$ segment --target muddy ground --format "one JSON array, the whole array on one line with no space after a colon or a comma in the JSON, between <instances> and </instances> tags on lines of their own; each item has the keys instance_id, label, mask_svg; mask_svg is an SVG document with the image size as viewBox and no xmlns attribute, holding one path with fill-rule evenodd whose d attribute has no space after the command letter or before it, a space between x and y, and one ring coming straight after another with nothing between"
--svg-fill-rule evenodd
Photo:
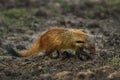
<instances>
[{"instance_id":1,"label":"muddy ground","mask_svg":"<svg viewBox=\"0 0 120 80\"><path fill-rule=\"evenodd\" d=\"M0 80L120 80L120 1L118 0L0 0ZM47 57L44 58L38 55L38 56L31 57L25 58L15 57L6 51L6 45L11 44L15 50L16 49L18 51L23 50L29 48L32 43L37 38L41 35L41 33L49 28L53 27L65 27L70 28L81 29L87 32L93 36L94 36L96 48L97 50L97 54L92 60L82 61L75 57L70 57L72 58L62 60L61 58L55 59L51 59Z\"/></svg>"}]
</instances>

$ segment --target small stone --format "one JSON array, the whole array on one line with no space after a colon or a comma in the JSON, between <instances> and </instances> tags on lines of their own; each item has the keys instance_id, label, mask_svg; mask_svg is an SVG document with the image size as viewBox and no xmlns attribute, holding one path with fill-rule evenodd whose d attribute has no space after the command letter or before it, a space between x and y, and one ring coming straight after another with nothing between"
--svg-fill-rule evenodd
<instances>
[{"instance_id":1,"label":"small stone","mask_svg":"<svg viewBox=\"0 0 120 80\"><path fill-rule=\"evenodd\" d=\"M52 80L52 78L51 74L47 73L45 74L41 74L40 76L41 80Z\"/></svg>"},{"instance_id":2,"label":"small stone","mask_svg":"<svg viewBox=\"0 0 120 80\"><path fill-rule=\"evenodd\" d=\"M116 71L108 75L108 79L113 80L120 80L120 71Z\"/></svg>"},{"instance_id":3,"label":"small stone","mask_svg":"<svg viewBox=\"0 0 120 80\"><path fill-rule=\"evenodd\" d=\"M96 80L96 77L94 73L90 71L85 71L83 72L78 72L76 76L77 79L80 80Z\"/></svg>"},{"instance_id":4,"label":"small stone","mask_svg":"<svg viewBox=\"0 0 120 80\"><path fill-rule=\"evenodd\" d=\"M42 66L38 66L38 70L42 71L41 70L43 69Z\"/></svg>"},{"instance_id":5,"label":"small stone","mask_svg":"<svg viewBox=\"0 0 120 80\"><path fill-rule=\"evenodd\" d=\"M53 78L53 80L62 80L60 79L67 80L73 80L72 75L74 74L72 72L68 71L61 71L63 72L59 72L56 74L55 75Z\"/></svg>"}]
</instances>

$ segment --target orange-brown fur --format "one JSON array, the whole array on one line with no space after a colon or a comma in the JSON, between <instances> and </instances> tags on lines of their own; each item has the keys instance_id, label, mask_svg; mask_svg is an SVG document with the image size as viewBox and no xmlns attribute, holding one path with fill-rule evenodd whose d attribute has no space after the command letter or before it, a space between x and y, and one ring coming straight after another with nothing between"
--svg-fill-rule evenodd
<instances>
[{"instance_id":1,"label":"orange-brown fur","mask_svg":"<svg viewBox=\"0 0 120 80\"><path fill-rule=\"evenodd\" d=\"M95 54L95 47L91 43L88 39L87 41L88 36L87 34L81 31L76 29L62 28L53 28L49 29L41 35L41 37L36 40L33 44L30 49L23 51L19 52L19 56L23 57L32 56L38 54L40 52L45 52L46 55L48 55L55 51L59 51L63 49L70 49L74 51L77 51L75 50L79 47L85 48L84 47L89 49L91 53L91 54ZM77 41L83 41L83 43L77 43Z\"/></svg>"}]
</instances>

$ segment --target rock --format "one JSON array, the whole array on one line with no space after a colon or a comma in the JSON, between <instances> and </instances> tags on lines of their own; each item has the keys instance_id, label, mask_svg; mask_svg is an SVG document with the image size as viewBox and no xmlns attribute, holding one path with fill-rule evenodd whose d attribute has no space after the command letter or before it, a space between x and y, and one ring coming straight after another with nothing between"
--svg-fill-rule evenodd
<instances>
[{"instance_id":1,"label":"rock","mask_svg":"<svg viewBox=\"0 0 120 80\"><path fill-rule=\"evenodd\" d=\"M116 71L108 75L108 79L113 80L120 80L120 71Z\"/></svg>"},{"instance_id":2,"label":"rock","mask_svg":"<svg viewBox=\"0 0 120 80\"><path fill-rule=\"evenodd\" d=\"M40 76L41 80L52 80L52 78L51 74L45 73L47 74L41 74Z\"/></svg>"},{"instance_id":3,"label":"rock","mask_svg":"<svg viewBox=\"0 0 120 80\"><path fill-rule=\"evenodd\" d=\"M102 66L104 67L100 67L99 70L103 71L101 72L106 72L112 69L112 67L110 66Z\"/></svg>"},{"instance_id":4,"label":"rock","mask_svg":"<svg viewBox=\"0 0 120 80\"><path fill-rule=\"evenodd\" d=\"M53 78L53 80L62 80L60 79L67 80L73 80L73 76L72 78L73 73L69 71L61 71L63 72L59 72L56 74L55 75Z\"/></svg>"},{"instance_id":5,"label":"rock","mask_svg":"<svg viewBox=\"0 0 120 80\"><path fill-rule=\"evenodd\" d=\"M43 67L42 69L42 66L38 66L38 70L41 71L42 71Z\"/></svg>"},{"instance_id":6,"label":"rock","mask_svg":"<svg viewBox=\"0 0 120 80\"><path fill-rule=\"evenodd\" d=\"M82 72L78 72L76 75L76 79L81 80L96 80L96 77L94 73L90 71L84 71Z\"/></svg>"}]
</instances>

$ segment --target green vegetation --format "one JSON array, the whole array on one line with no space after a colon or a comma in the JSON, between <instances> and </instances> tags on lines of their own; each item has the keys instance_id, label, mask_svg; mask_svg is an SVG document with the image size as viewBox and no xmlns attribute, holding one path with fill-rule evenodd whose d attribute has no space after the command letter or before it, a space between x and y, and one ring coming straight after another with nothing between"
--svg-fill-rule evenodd
<instances>
[{"instance_id":1,"label":"green vegetation","mask_svg":"<svg viewBox=\"0 0 120 80\"><path fill-rule=\"evenodd\" d=\"M120 2L120 0L106 0L106 2L108 2L112 4L119 4Z\"/></svg>"},{"instance_id":2,"label":"green vegetation","mask_svg":"<svg viewBox=\"0 0 120 80\"><path fill-rule=\"evenodd\" d=\"M109 59L107 64L111 65L115 65L120 66L120 58L116 57L111 58L113 59Z\"/></svg>"},{"instance_id":3,"label":"green vegetation","mask_svg":"<svg viewBox=\"0 0 120 80\"><path fill-rule=\"evenodd\" d=\"M54 0L58 3L63 4L64 2L64 0Z\"/></svg>"},{"instance_id":4,"label":"green vegetation","mask_svg":"<svg viewBox=\"0 0 120 80\"><path fill-rule=\"evenodd\" d=\"M3 21L6 25L11 26L24 26L25 22L23 21L28 17L32 15L26 10L24 9L8 9L10 10L5 10L0 12L0 17L1 17L0 21Z\"/></svg>"},{"instance_id":5,"label":"green vegetation","mask_svg":"<svg viewBox=\"0 0 120 80\"><path fill-rule=\"evenodd\" d=\"M63 5L63 11L66 12L72 12L72 10L73 10L75 6L73 5L65 5L67 4Z\"/></svg>"},{"instance_id":6,"label":"green vegetation","mask_svg":"<svg viewBox=\"0 0 120 80\"><path fill-rule=\"evenodd\" d=\"M120 58L115 56L106 60L102 63L102 66L112 65L113 66L120 66Z\"/></svg>"},{"instance_id":7,"label":"green vegetation","mask_svg":"<svg viewBox=\"0 0 120 80\"><path fill-rule=\"evenodd\" d=\"M14 9L11 9L0 11L0 23L4 22L4 24L5 24L9 27L27 27L31 28L35 27L35 23L41 22L42 24L42 20L35 17L32 12L24 8L25 9L12 8ZM2 34L1 32L0 34Z\"/></svg>"},{"instance_id":8,"label":"green vegetation","mask_svg":"<svg viewBox=\"0 0 120 80\"><path fill-rule=\"evenodd\" d=\"M10 18L14 19L13 18L15 19L19 19L31 16L31 15L28 10L24 9L18 9L15 8L11 9L3 11L4 17Z\"/></svg>"}]
</instances>

